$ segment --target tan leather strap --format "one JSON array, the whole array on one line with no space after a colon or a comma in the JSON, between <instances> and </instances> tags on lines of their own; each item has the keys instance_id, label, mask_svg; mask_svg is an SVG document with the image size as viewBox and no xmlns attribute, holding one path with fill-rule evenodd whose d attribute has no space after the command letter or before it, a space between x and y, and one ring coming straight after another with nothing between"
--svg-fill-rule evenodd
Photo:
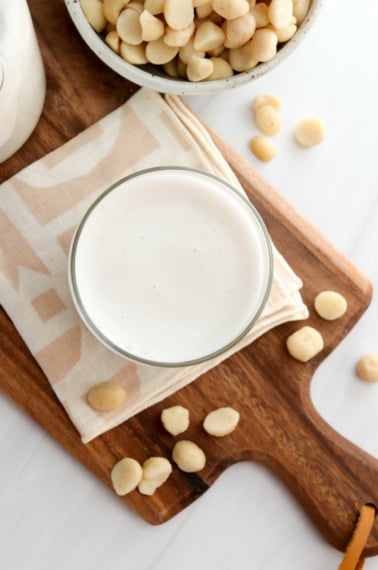
<instances>
[{"instance_id":1,"label":"tan leather strap","mask_svg":"<svg viewBox=\"0 0 378 570\"><path fill-rule=\"evenodd\" d=\"M346 550L345 555L339 567L339 570L362 570L364 563L364 558L360 558L365 547L376 517L376 509L370 505L365 505L361 508L359 517L354 532Z\"/></svg>"}]
</instances>

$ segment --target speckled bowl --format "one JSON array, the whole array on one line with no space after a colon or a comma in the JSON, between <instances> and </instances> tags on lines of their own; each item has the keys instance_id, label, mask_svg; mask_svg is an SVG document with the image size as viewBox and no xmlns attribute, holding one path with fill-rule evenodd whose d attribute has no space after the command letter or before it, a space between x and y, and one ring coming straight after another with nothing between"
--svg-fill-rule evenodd
<instances>
[{"instance_id":1,"label":"speckled bowl","mask_svg":"<svg viewBox=\"0 0 378 570\"><path fill-rule=\"evenodd\" d=\"M163 93L170 93L182 95L190 95L211 93L237 87L259 78L277 66L292 53L305 37L315 20L323 0L312 0L308 14L293 37L279 48L276 56L269 62L259 64L250 71L237 73L231 77L219 80L197 82L193 82L183 79L178 79L170 77L157 67L152 65L135 66L126 62L107 45L99 34L95 32L88 22L82 11L79 0L65 0L68 11L78 31L83 39L96 55L107 65L119 74L135 84Z\"/></svg>"}]
</instances>

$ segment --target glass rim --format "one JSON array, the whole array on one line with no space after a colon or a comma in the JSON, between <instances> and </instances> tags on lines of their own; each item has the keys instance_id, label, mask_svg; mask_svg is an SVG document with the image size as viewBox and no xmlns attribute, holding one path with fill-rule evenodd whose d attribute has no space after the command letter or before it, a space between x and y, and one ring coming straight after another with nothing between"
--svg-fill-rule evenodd
<instances>
[{"instance_id":1,"label":"glass rim","mask_svg":"<svg viewBox=\"0 0 378 570\"><path fill-rule=\"evenodd\" d=\"M86 211L79 223L72 238L68 259L68 278L71 295L76 309L82 321L93 335L104 345L115 353L131 361L145 365L170 368L186 367L206 362L226 352L239 342L251 329L262 313L270 294L273 278L273 252L271 238L260 214L249 198L227 181L211 173L190 167L178 166L157 166L136 171L118 180L102 192L93 202ZM251 217L256 223L262 237L265 251L265 259L267 266L265 287L257 308L249 322L237 336L225 345L216 350L197 358L184 361L172 362L153 360L136 355L119 346L106 336L95 324L89 315L81 298L76 277L76 253L81 234L91 214L101 201L115 189L134 178L160 171L167 171L190 172L213 179L229 190L242 201L252 215Z\"/></svg>"}]
</instances>

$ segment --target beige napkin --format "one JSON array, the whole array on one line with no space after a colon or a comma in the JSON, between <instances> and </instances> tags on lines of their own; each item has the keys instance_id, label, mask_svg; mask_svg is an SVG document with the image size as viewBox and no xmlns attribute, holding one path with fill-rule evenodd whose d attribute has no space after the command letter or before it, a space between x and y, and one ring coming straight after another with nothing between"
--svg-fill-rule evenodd
<instances>
[{"instance_id":1,"label":"beige napkin","mask_svg":"<svg viewBox=\"0 0 378 570\"><path fill-rule=\"evenodd\" d=\"M274 279L270 298L260 319L247 336L227 353L209 362L186 368L162 368L136 365L112 353L94 338L81 322L73 306L67 282L67 255L72 235L83 214L98 195L118 179L133 171L159 165L184 165L208 171L225 179L240 188L237 179L203 127L179 98L171 96L164 98L143 88L121 107L58 149L23 170L0 187L0 280L1 302L47 377L56 394L82 437L82 442L87 442L193 381L203 373L271 328L286 321L306 318L308 313L299 293L301 282L278 252L274 252ZM86 403L86 393L91 386L105 380L124 386L128 394L127 403L117 412L97 413Z\"/></svg>"}]
</instances>

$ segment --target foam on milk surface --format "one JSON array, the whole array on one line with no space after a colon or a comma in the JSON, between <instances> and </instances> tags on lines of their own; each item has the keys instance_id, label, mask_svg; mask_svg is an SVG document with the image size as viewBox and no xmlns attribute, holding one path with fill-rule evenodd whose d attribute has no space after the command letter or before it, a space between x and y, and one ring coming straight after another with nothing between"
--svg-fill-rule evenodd
<instances>
[{"instance_id":1,"label":"foam on milk surface","mask_svg":"<svg viewBox=\"0 0 378 570\"><path fill-rule=\"evenodd\" d=\"M114 189L91 212L81 233L77 246L75 265L77 286L83 306L96 327L119 348L141 358L167 363L194 360L219 350L237 337L248 325L260 302L266 275L261 269L264 265L262 242L259 229L252 223L249 209L231 193L222 189L213 179L176 171L152 172L129 180L127 184Z\"/></svg>"}]
</instances>

